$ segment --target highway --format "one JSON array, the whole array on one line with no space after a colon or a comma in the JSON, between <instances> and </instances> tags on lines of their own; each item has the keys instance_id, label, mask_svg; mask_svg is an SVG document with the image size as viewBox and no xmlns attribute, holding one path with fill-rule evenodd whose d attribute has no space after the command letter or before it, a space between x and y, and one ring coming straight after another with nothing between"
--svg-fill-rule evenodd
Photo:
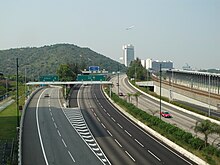
<instances>
[{"instance_id":1,"label":"highway","mask_svg":"<svg viewBox=\"0 0 220 165\"><path fill-rule=\"evenodd\" d=\"M176 109L166 105L162 104L162 110L164 111L168 111L172 114L172 118L163 118L162 116L162 120L177 126L182 129L193 134L194 135L196 135L196 134L193 129L197 121L200 121L201 119L196 117L180 111ZM159 117L159 102L152 99L144 95L140 95L138 99L138 107L143 110L151 114ZM122 98L127 99L128 99L126 95L128 94L129 93L133 93L133 94L137 92L137 90L130 86L127 79L126 75L120 75L119 78L119 91L123 93L126 96L122 96ZM118 77L116 76L110 80L114 83L113 91L116 93L118 92L118 88L117 88L116 84L118 81ZM218 136L213 134L209 136L209 142L211 143L214 141L213 140ZM204 137L205 136L197 132L197 137L198 136L203 139ZM133 96L133 100L131 102L134 104L136 104L135 98ZM215 143L219 143L220 141L216 140L219 141Z\"/></svg>"},{"instance_id":2,"label":"highway","mask_svg":"<svg viewBox=\"0 0 220 165\"><path fill-rule=\"evenodd\" d=\"M181 156L178 152L174 151L158 141L158 140L147 133L133 123L117 110L105 97L99 85L83 86L79 89L79 93L77 98L83 115L87 124L96 140L112 164L150 164L148 165L157 164L170 164L168 165L177 164L195 164L186 158ZM76 94L74 94L70 97L75 101Z\"/></svg>"},{"instance_id":3,"label":"highway","mask_svg":"<svg viewBox=\"0 0 220 165\"><path fill-rule=\"evenodd\" d=\"M66 164L64 165L73 164L103 164L104 161L107 161L104 156L102 161L95 153L94 150L99 150L95 141L93 140L91 135L83 131L88 130L85 123L78 124L84 121L81 115L81 111L77 108L70 108L66 109L61 107L59 96L59 88L45 88L40 91L34 96L29 105L27 109L25 114L23 131L22 138L22 164L35 165L47 165L52 164L57 165ZM45 94L49 94L49 97L45 97ZM83 133L88 134L85 137ZM91 142L91 146L89 146L89 142Z\"/></svg>"}]
</instances>

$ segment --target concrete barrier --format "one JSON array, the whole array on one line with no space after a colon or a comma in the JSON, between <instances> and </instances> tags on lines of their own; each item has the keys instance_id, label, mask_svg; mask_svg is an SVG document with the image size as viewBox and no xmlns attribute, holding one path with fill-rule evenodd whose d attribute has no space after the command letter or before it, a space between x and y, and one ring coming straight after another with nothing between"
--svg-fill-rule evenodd
<instances>
[{"instance_id":1,"label":"concrete barrier","mask_svg":"<svg viewBox=\"0 0 220 165\"><path fill-rule=\"evenodd\" d=\"M110 102L121 112L135 123L139 126L145 130L153 136L155 137L175 150L191 160L196 163L200 165L207 165L209 164L200 158L196 156L190 152L176 144L163 136L149 127L147 126L143 123L138 120L128 113L122 108L118 105L104 92L103 92ZM160 144L164 146L165 147L167 147L162 144L162 143ZM160 143L159 140L158 142Z\"/></svg>"},{"instance_id":2,"label":"concrete barrier","mask_svg":"<svg viewBox=\"0 0 220 165\"><path fill-rule=\"evenodd\" d=\"M36 90L32 92L30 96L28 97L27 101L26 101L22 111L22 114L20 122L19 133L18 149L18 165L21 165L22 163L22 140L23 126L23 122L25 115L26 110L31 100L36 93L42 89L42 86L41 88L37 88Z\"/></svg>"},{"instance_id":3,"label":"concrete barrier","mask_svg":"<svg viewBox=\"0 0 220 165\"><path fill-rule=\"evenodd\" d=\"M183 112L188 114L194 116L203 120L210 120L210 121L219 125L220 125L220 121L204 116L191 111L185 109L169 103L162 100L161 101L162 103L166 105L176 109ZM159 102L160 101L159 99L152 96L144 92L136 87L128 81L129 84L134 88L144 95L148 96L146 97L150 97L150 98L155 100Z\"/></svg>"}]
</instances>

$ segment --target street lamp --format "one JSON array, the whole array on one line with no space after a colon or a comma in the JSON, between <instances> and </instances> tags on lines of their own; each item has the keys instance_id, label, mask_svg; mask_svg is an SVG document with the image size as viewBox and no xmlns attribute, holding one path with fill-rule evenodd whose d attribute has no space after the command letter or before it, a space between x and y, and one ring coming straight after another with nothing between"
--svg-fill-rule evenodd
<instances>
[{"instance_id":1,"label":"street lamp","mask_svg":"<svg viewBox=\"0 0 220 165\"><path fill-rule=\"evenodd\" d=\"M118 66L118 71L117 72L118 76L118 80L117 84L118 88L118 96L119 94L119 72L120 74L119 67L119 63Z\"/></svg>"},{"instance_id":2,"label":"street lamp","mask_svg":"<svg viewBox=\"0 0 220 165\"><path fill-rule=\"evenodd\" d=\"M119 74L120 72L119 71L117 72L118 76L118 80L117 84L118 88L118 96L119 94Z\"/></svg>"},{"instance_id":3,"label":"street lamp","mask_svg":"<svg viewBox=\"0 0 220 165\"><path fill-rule=\"evenodd\" d=\"M159 70L160 74L160 120L161 118L161 78L162 74L161 65L160 63L160 72Z\"/></svg>"},{"instance_id":4,"label":"street lamp","mask_svg":"<svg viewBox=\"0 0 220 165\"><path fill-rule=\"evenodd\" d=\"M8 79L9 78L5 77L6 81L5 79L6 83L5 86L6 84L6 99L8 96Z\"/></svg>"},{"instance_id":5,"label":"street lamp","mask_svg":"<svg viewBox=\"0 0 220 165\"><path fill-rule=\"evenodd\" d=\"M16 58L16 102L17 116L17 130L19 127L19 100L18 85L18 58Z\"/></svg>"}]
</instances>

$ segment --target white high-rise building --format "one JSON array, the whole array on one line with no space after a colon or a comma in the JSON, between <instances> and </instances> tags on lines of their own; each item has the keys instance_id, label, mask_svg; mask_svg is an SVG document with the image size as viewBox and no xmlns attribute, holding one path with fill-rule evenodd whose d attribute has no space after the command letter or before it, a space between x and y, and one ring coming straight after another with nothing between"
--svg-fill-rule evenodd
<instances>
[{"instance_id":1,"label":"white high-rise building","mask_svg":"<svg viewBox=\"0 0 220 165\"><path fill-rule=\"evenodd\" d=\"M152 68L152 59L147 59L146 62L146 69Z\"/></svg>"},{"instance_id":2,"label":"white high-rise building","mask_svg":"<svg viewBox=\"0 0 220 165\"><path fill-rule=\"evenodd\" d=\"M146 67L146 60L141 60L141 64L145 69Z\"/></svg>"},{"instance_id":3,"label":"white high-rise building","mask_svg":"<svg viewBox=\"0 0 220 165\"><path fill-rule=\"evenodd\" d=\"M124 65L127 67L130 65L131 61L135 60L134 59L134 46L130 44L126 45L123 45L123 57Z\"/></svg>"}]
</instances>

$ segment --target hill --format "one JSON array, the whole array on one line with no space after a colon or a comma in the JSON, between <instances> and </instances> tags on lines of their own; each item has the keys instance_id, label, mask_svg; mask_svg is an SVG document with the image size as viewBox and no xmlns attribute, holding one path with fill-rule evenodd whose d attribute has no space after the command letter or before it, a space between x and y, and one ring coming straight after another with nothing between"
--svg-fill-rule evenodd
<instances>
[{"instance_id":1,"label":"hill","mask_svg":"<svg viewBox=\"0 0 220 165\"><path fill-rule=\"evenodd\" d=\"M27 77L33 79L37 79L40 75L56 74L56 71L60 64L67 64L76 63L87 68L94 65L96 66L100 66L100 69L104 69L110 72L117 71L119 65L120 70L126 71L125 66L105 56L95 52L88 48L82 48L72 44L57 44L55 45L39 47L39 48L34 47L20 48L4 50L0 50L0 72L6 75L16 75L16 58L20 59L19 60L19 74L25 75L25 67L26 69Z\"/></svg>"}]
</instances>

